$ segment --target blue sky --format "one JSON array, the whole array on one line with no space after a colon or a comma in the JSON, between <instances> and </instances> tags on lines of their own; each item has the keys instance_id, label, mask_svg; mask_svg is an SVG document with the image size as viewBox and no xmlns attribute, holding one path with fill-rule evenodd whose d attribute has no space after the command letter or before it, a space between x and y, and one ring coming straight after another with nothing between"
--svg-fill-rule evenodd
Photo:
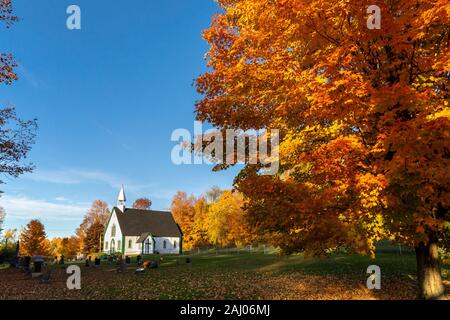
<instances>
[{"instance_id":1,"label":"blue sky","mask_svg":"<svg viewBox=\"0 0 450 320\"><path fill-rule=\"evenodd\" d=\"M101 199L113 206L121 183L125 186L129 206L139 195L152 198L154 209L168 209L174 192L180 190L199 195L213 185L230 188L237 169L225 172L213 173L209 165L174 165L171 160L171 151L175 144L170 138L173 131L178 128L194 129L194 102L199 99L192 81L206 70L204 56L208 48L200 33L209 26L213 15L218 9L214 0L163 0L134 0L129 3L106 0L14 0L15 12L22 20L10 29L0 30L0 52L14 53L18 66L19 81L11 86L0 86L0 105L13 104L21 118L37 118L39 125L38 138L29 158L37 167L35 172L16 179L5 179L7 184L0 187L5 193L0 200L7 213L5 228L21 228L32 218L39 218L45 224L49 237L72 235L93 200ZM71 3L81 7L82 30L68 30L66 9Z\"/></svg>"}]
</instances>

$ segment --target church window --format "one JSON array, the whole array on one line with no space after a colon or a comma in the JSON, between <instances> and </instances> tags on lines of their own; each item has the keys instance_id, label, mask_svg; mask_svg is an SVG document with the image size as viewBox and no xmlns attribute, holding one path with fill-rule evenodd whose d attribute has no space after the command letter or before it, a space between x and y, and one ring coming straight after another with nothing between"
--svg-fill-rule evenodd
<instances>
[{"instance_id":1,"label":"church window","mask_svg":"<svg viewBox=\"0 0 450 320\"><path fill-rule=\"evenodd\" d=\"M114 237L116 234L116 227L113 223L113 225L111 229L111 237Z\"/></svg>"},{"instance_id":2,"label":"church window","mask_svg":"<svg viewBox=\"0 0 450 320\"><path fill-rule=\"evenodd\" d=\"M166 245L166 240L164 240L163 243L163 248L166 249L167 243Z\"/></svg>"},{"instance_id":3,"label":"church window","mask_svg":"<svg viewBox=\"0 0 450 320\"><path fill-rule=\"evenodd\" d=\"M117 250L120 251L121 249L121 241L120 240L118 241Z\"/></svg>"},{"instance_id":4,"label":"church window","mask_svg":"<svg viewBox=\"0 0 450 320\"><path fill-rule=\"evenodd\" d=\"M132 240L129 240L128 243L128 248L131 249L132 247Z\"/></svg>"},{"instance_id":5,"label":"church window","mask_svg":"<svg viewBox=\"0 0 450 320\"><path fill-rule=\"evenodd\" d=\"M177 241L175 240L173 244L173 247L176 248L177 248Z\"/></svg>"}]
</instances>

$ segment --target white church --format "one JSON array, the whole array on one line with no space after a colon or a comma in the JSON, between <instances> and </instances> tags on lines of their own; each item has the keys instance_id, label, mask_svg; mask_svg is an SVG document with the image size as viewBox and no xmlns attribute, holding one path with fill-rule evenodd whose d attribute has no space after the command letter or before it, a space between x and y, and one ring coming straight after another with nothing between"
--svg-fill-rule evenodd
<instances>
[{"instance_id":1,"label":"white church","mask_svg":"<svg viewBox=\"0 0 450 320\"><path fill-rule=\"evenodd\" d=\"M129 256L147 254L182 254L182 234L180 229L170 212L126 208L126 198L123 185L118 195L117 206L113 208L106 226L103 238L103 252L107 254L118 253Z\"/></svg>"}]
</instances>

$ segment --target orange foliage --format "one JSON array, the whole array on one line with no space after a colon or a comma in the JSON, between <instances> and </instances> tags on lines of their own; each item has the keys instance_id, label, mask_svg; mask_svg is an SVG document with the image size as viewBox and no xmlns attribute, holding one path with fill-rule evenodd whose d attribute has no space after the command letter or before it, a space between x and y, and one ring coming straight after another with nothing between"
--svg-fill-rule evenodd
<instances>
[{"instance_id":1,"label":"orange foliage","mask_svg":"<svg viewBox=\"0 0 450 320\"><path fill-rule=\"evenodd\" d=\"M149 210L150 210L152 203L153 202L149 199L147 198L140 198L134 201L132 208L133 207L134 209Z\"/></svg>"},{"instance_id":2,"label":"orange foliage","mask_svg":"<svg viewBox=\"0 0 450 320\"><path fill-rule=\"evenodd\" d=\"M49 241L47 240L44 225L38 220L31 220L22 232L20 236L20 254L24 256L45 255L49 254Z\"/></svg>"},{"instance_id":3,"label":"orange foliage","mask_svg":"<svg viewBox=\"0 0 450 320\"><path fill-rule=\"evenodd\" d=\"M450 85L449 42L450 4L447 0L381 1L382 30L368 30L366 9L372 1L316 0L218 0L223 12L214 17L211 27L203 33L211 47L207 55L209 71L197 79L197 89L204 96L196 105L197 119L209 121L218 128L252 129L279 128L281 135L279 174L271 177L258 175L258 166L248 165L237 178L237 188L247 197L250 223L262 234L269 235L274 244L289 252L305 251L319 255L339 247L373 255L375 241L387 236L412 246L445 237L445 222L449 221L450 195L450 133L449 89Z\"/></svg>"},{"instance_id":4,"label":"orange foliage","mask_svg":"<svg viewBox=\"0 0 450 320\"><path fill-rule=\"evenodd\" d=\"M172 213L183 233L183 246L187 249L212 245L221 246L231 246L251 244L256 238L254 232L247 222L246 214L243 208L244 201L242 195L236 192L219 190L216 186L207 191L209 202L202 196L196 198L193 196L188 197L185 192L177 192L172 201ZM215 196L210 196L212 192Z\"/></svg>"}]
</instances>

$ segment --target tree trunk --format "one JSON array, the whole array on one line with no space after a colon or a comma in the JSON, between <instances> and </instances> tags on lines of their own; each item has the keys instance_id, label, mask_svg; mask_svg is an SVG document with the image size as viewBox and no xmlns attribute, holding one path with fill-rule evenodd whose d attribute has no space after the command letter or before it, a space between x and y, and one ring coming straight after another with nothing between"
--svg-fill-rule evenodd
<instances>
[{"instance_id":1,"label":"tree trunk","mask_svg":"<svg viewBox=\"0 0 450 320\"><path fill-rule=\"evenodd\" d=\"M418 285L419 287L418 298L430 300L433 299L446 299L445 290L442 280L439 259L438 246L437 241L430 239L427 245L422 242L415 248L417 264Z\"/></svg>"}]
</instances>

